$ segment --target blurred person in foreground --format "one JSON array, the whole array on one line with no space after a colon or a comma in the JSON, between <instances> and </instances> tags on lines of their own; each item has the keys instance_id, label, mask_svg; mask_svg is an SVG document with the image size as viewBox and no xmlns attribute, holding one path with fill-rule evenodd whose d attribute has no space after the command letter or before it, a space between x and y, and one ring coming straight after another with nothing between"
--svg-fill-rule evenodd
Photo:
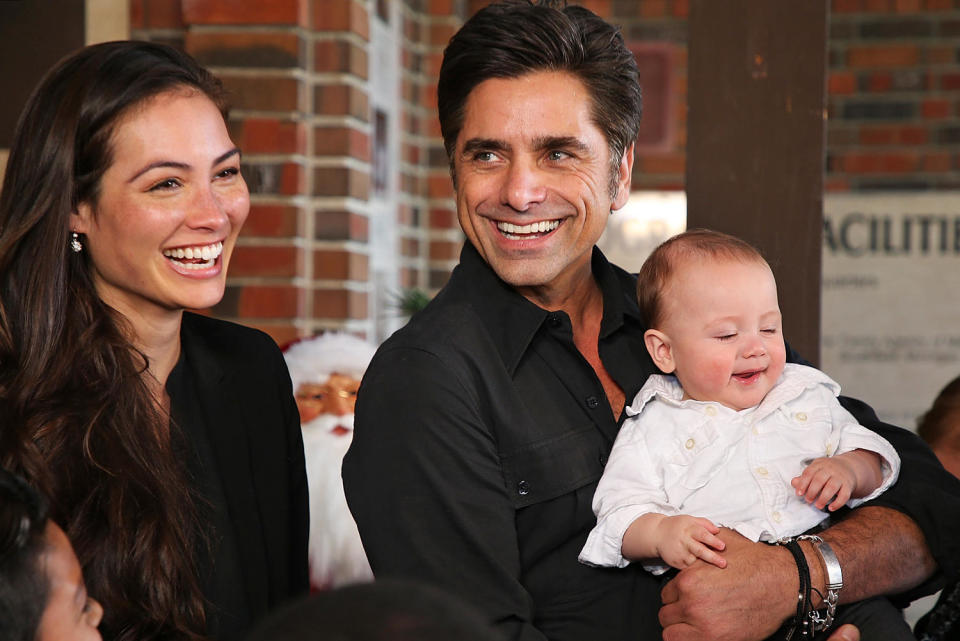
<instances>
[{"instance_id":1,"label":"blurred person in foreground","mask_svg":"<svg viewBox=\"0 0 960 641\"><path fill-rule=\"evenodd\" d=\"M227 133L225 95L220 81L184 53L157 43L115 42L88 46L62 60L43 78L26 105L17 126L0 197L0 391L10 415L0 428L0 461L38 486L51 501L51 517L64 528L76 551L91 590L105 606L101 632L107 641L149 641L155 639L237 639L260 617L280 603L307 590L307 489L297 413L283 357L272 339L258 331L184 311L209 308L222 299L229 260L249 210L249 194L240 170L240 152Z\"/></svg>"},{"instance_id":2,"label":"blurred person in foreground","mask_svg":"<svg viewBox=\"0 0 960 641\"><path fill-rule=\"evenodd\" d=\"M643 343L647 326L636 305L635 277L609 263L595 246L611 213L628 200L641 104L636 65L618 30L583 7L522 1L491 4L474 15L451 39L441 63L438 91L439 120L454 182L459 221L468 240L448 283L426 308L383 344L370 364L358 395L354 441L343 463L344 487L375 576L419 578L469 600L511 640L537 640L764 639L797 612L799 565L788 549L754 542L721 528L726 568L696 561L661 589L657 580L637 566L619 569L585 567L576 560L594 523L591 500L624 416L625 398L633 398L655 368ZM842 570L841 603L921 587L937 572L957 575L960 547L954 524L960 521L960 484L945 473L915 434L879 423L869 406L842 398L859 423L878 432L896 448L904 466L897 485L820 534L834 549ZM827 596L827 574L814 547L803 545L812 587ZM845 626L834 631L834 638L856 633ZM800 359L788 349L788 362Z\"/></svg>"},{"instance_id":3,"label":"blurred person in foreground","mask_svg":"<svg viewBox=\"0 0 960 641\"><path fill-rule=\"evenodd\" d=\"M79 563L64 532L48 518L47 505L38 492L23 481L0 467L0 639L7 641L101 641L97 628L104 612L100 604L87 594Z\"/></svg>"}]
</instances>

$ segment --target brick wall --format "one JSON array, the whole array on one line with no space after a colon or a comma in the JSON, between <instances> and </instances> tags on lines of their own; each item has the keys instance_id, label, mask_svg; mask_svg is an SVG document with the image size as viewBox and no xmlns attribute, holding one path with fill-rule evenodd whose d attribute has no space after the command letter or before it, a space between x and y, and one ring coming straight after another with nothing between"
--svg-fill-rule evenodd
<instances>
[{"instance_id":1,"label":"brick wall","mask_svg":"<svg viewBox=\"0 0 960 641\"><path fill-rule=\"evenodd\" d=\"M829 97L827 189L833 191L880 189L957 189L960 185L960 100L960 4L954 0L832 0L828 81Z\"/></svg>"},{"instance_id":2,"label":"brick wall","mask_svg":"<svg viewBox=\"0 0 960 641\"><path fill-rule=\"evenodd\" d=\"M436 81L443 50L451 34L486 0L130 0L131 37L167 42L184 48L221 76L235 99L229 129L244 152L244 171L251 188L252 209L232 266L226 297L213 313L265 329L281 343L325 329L343 329L378 339L403 322L389 303L405 287L434 292L445 282L462 246L436 114ZM827 190L944 189L960 187L960 0L831 0ZM634 189L683 189L685 168L688 0L584 0L586 6L621 26L627 43L641 54L667 56L666 74L647 84L647 120L658 114L663 135L637 153ZM396 34L397 95L392 123L397 139L384 166L395 189L379 196L375 172L379 113L374 104L384 44L371 41L371 31Z\"/></svg>"}]
</instances>

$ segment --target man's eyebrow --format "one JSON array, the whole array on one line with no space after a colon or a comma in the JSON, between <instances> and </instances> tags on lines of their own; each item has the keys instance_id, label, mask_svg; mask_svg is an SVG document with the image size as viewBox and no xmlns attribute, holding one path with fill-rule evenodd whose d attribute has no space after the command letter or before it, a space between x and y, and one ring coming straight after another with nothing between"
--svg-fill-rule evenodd
<instances>
[{"instance_id":1,"label":"man's eyebrow","mask_svg":"<svg viewBox=\"0 0 960 641\"><path fill-rule=\"evenodd\" d=\"M129 184L144 174L154 169L161 168L172 168L186 171L192 168L188 163L166 160L161 160L149 164L142 168L128 180ZM213 162L212 166L218 165L233 156L241 153L238 147L234 147L216 158Z\"/></svg>"},{"instance_id":2,"label":"man's eyebrow","mask_svg":"<svg viewBox=\"0 0 960 641\"><path fill-rule=\"evenodd\" d=\"M534 139L533 144L534 149L541 151L552 149L570 149L582 152L589 151L588 145L578 138L574 136L542 136Z\"/></svg>"},{"instance_id":3,"label":"man's eyebrow","mask_svg":"<svg viewBox=\"0 0 960 641\"><path fill-rule=\"evenodd\" d=\"M472 138L464 143L463 149L460 155L465 156L481 151L509 151L511 147L501 140L485 138Z\"/></svg>"}]
</instances>

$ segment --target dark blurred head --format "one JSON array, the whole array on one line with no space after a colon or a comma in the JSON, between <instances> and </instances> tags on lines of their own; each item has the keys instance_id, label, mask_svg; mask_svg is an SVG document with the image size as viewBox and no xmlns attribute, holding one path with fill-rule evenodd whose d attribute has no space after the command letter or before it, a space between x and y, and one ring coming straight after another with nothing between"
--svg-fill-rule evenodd
<instances>
[{"instance_id":1,"label":"dark blurred head","mask_svg":"<svg viewBox=\"0 0 960 641\"><path fill-rule=\"evenodd\" d=\"M605 137L609 146L612 166L617 168L624 152L637 138L641 113L641 95L635 58L625 45L620 31L585 8L553 0L513 0L490 5L476 13L451 39L445 50L438 81L438 113L446 151L452 165L457 139L463 124L465 104L470 93L478 85L491 78L516 78L532 72L547 71L566 72L579 79L588 90L592 100L592 119Z\"/></svg>"},{"instance_id":2,"label":"dark blurred head","mask_svg":"<svg viewBox=\"0 0 960 641\"><path fill-rule=\"evenodd\" d=\"M39 494L19 478L0 468L0 639L7 641L33 641L48 597L49 582L43 567L43 555L45 548L45 533L47 521L47 506Z\"/></svg>"},{"instance_id":3,"label":"dark blurred head","mask_svg":"<svg viewBox=\"0 0 960 641\"><path fill-rule=\"evenodd\" d=\"M455 598L434 588L407 581L380 580L372 583L360 584L314 594L275 612L256 629L247 641L504 641L476 611Z\"/></svg>"},{"instance_id":4,"label":"dark blurred head","mask_svg":"<svg viewBox=\"0 0 960 641\"><path fill-rule=\"evenodd\" d=\"M931 446L945 468L960 479L960 377L956 377L942 389L927 412L918 419L917 434Z\"/></svg>"}]
</instances>

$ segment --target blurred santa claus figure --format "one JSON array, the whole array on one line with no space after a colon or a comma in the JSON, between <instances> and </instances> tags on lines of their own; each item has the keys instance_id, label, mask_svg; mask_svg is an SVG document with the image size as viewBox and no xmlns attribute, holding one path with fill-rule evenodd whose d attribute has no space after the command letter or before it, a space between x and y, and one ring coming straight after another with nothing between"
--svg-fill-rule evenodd
<instances>
[{"instance_id":1,"label":"blurred santa claus figure","mask_svg":"<svg viewBox=\"0 0 960 641\"><path fill-rule=\"evenodd\" d=\"M309 551L311 585L315 589L325 589L351 583L372 580L373 576L365 556L356 526L345 500L340 472L342 459L352 440L355 399L361 378L376 349L372 344L349 334L328 333L294 343L284 350L300 415L310 497L310 528Z\"/></svg>"}]
</instances>

